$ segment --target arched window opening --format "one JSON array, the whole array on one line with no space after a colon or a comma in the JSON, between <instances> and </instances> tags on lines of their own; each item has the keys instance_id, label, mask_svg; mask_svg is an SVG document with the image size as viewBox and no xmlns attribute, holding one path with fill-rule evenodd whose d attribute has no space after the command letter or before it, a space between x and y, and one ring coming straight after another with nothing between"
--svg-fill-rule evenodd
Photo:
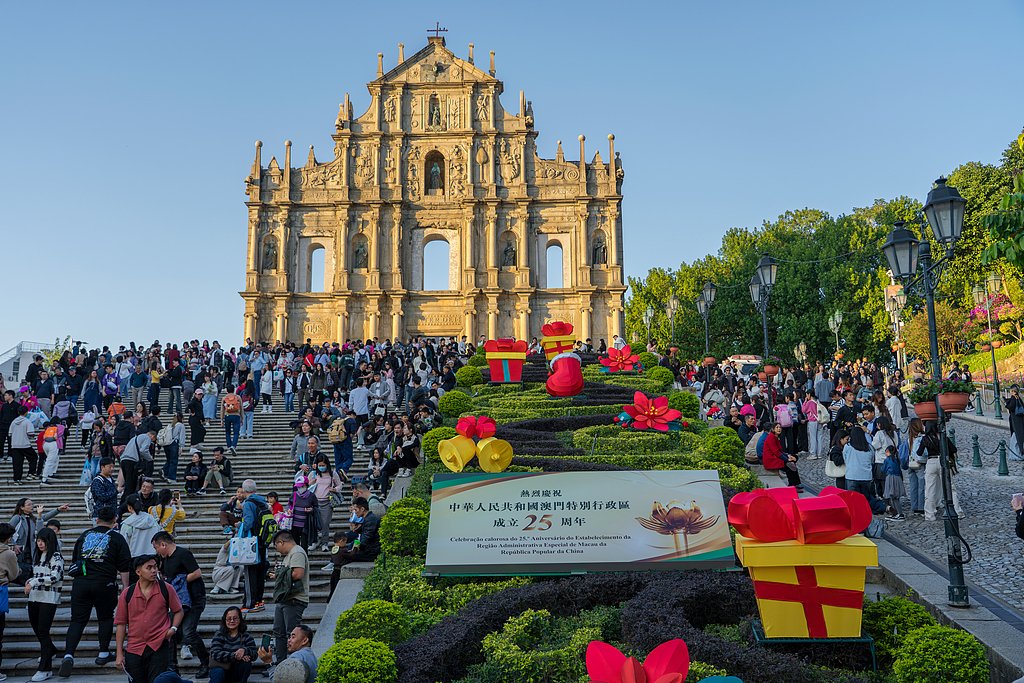
<instances>
[{"instance_id":1,"label":"arched window opening","mask_svg":"<svg viewBox=\"0 0 1024 683\"><path fill-rule=\"evenodd\" d=\"M310 251L309 281L308 292L323 292L326 290L325 279L325 249L321 246L316 246Z\"/></svg>"},{"instance_id":2,"label":"arched window opening","mask_svg":"<svg viewBox=\"0 0 1024 683\"><path fill-rule=\"evenodd\" d=\"M444 193L445 181L445 160L443 155L439 152L435 150L428 153L425 157L424 179L425 187L425 193L429 195L438 195Z\"/></svg>"},{"instance_id":3,"label":"arched window opening","mask_svg":"<svg viewBox=\"0 0 1024 683\"><path fill-rule=\"evenodd\" d=\"M422 289L427 290L452 290L450 276L450 245L445 239L436 239L427 243L423 249L423 282Z\"/></svg>"},{"instance_id":4,"label":"arched window opening","mask_svg":"<svg viewBox=\"0 0 1024 683\"><path fill-rule=\"evenodd\" d=\"M547 288L557 289L564 288L563 269L563 251L561 245L554 243L548 246L546 252L546 256Z\"/></svg>"}]
</instances>

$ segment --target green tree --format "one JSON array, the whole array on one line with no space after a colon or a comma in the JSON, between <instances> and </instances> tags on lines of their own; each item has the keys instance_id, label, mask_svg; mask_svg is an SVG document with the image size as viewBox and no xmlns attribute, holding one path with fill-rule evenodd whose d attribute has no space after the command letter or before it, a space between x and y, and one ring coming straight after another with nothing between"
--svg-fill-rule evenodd
<instances>
[{"instance_id":1,"label":"green tree","mask_svg":"<svg viewBox=\"0 0 1024 683\"><path fill-rule=\"evenodd\" d=\"M967 316L964 310L953 308L947 301L935 302L936 326L939 354L943 358L947 358L957 353L962 341L962 335ZM906 353L911 357L918 357L930 361L931 357L929 342L927 314L923 310L914 315L904 328L904 336L906 343Z\"/></svg>"},{"instance_id":2,"label":"green tree","mask_svg":"<svg viewBox=\"0 0 1024 683\"><path fill-rule=\"evenodd\" d=\"M1018 272L1024 271L1024 172L1017 172L1012 179L1012 188L1002 196L995 211L985 216L983 222L988 234L990 242L983 252L982 258L985 265L992 265L1004 260ZM1004 152L1004 162L1008 165L1015 162L1019 158ZM1024 132L1018 137L1017 144L1021 152L1024 153Z\"/></svg>"}]
</instances>

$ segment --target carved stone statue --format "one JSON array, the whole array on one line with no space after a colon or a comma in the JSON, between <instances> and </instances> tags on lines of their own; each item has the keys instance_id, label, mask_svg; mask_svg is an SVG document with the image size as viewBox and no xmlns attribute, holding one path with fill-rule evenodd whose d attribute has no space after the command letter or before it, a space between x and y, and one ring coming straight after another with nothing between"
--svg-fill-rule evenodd
<instances>
[{"instance_id":1,"label":"carved stone statue","mask_svg":"<svg viewBox=\"0 0 1024 683\"><path fill-rule=\"evenodd\" d=\"M607 265L607 247L603 236L599 234L594 241L593 250L593 265Z\"/></svg>"},{"instance_id":2,"label":"carved stone statue","mask_svg":"<svg viewBox=\"0 0 1024 683\"><path fill-rule=\"evenodd\" d=\"M442 189L441 178L441 169L440 165L437 161L433 161L429 173L429 181L428 190L438 190Z\"/></svg>"},{"instance_id":3,"label":"carved stone statue","mask_svg":"<svg viewBox=\"0 0 1024 683\"><path fill-rule=\"evenodd\" d=\"M359 242L356 247L353 254L353 267L357 269L366 269L368 266L368 254L365 242Z\"/></svg>"},{"instance_id":4,"label":"carved stone statue","mask_svg":"<svg viewBox=\"0 0 1024 683\"><path fill-rule=\"evenodd\" d=\"M434 126L441 126L441 115L439 103L436 102L436 101L431 103L431 107L429 117L429 125Z\"/></svg>"},{"instance_id":5,"label":"carved stone statue","mask_svg":"<svg viewBox=\"0 0 1024 683\"><path fill-rule=\"evenodd\" d=\"M275 270L277 269L277 264L278 254L275 239L268 239L265 244L262 261L262 271Z\"/></svg>"},{"instance_id":6,"label":"carved stone statue","mask_svg":"<svg viewBox=\"0 0 1024 683\"><path fill-rule=\"evenodd\" d=\"M386 99L384 109L384 120L389 123L395 121L396 107L396 99L393 94Z\"/></svg>"},{"instance_id":7,"label":"carved stone statue","mask_svg":"<svg viewBox=\"0 0 1024 683\"><path fill-rule=\"evenodd\" d=\"M516 249L512 241L508 240L504 249L503 256L503 266L510 267L516 266Z\"/></svg>"}]
</instances>

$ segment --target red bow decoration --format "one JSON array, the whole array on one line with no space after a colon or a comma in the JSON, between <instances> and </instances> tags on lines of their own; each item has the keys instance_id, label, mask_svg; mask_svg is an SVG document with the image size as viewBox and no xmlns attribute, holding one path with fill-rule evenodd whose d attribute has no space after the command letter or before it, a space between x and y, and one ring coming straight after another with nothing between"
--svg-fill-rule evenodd
<instances>
[{"instance_id":1,"label":"red bow decoration","mask_svg":"<svg viewBox=\"0 0 1024 683\"><path fill-rule=\"evenodd\" d=\"M736 494L728 505L728 521L741 536L764 542L795 540L802 544L820 544L835 543L864 530L872 520L872 513L865 497L861 494L829 486L824 488L817 497L799 498L795 487L760 489L747 493Z\"/></svg>"},{"instance_id":2,"label":"red bow decoration","mask_svg":"<svg viewBox=\"0 0 1024 683\"><path fill-rule=\"evenodd\" d=\"M526 353L528 350L528 343L523 340L508 339L487 340L484 345L485 352L513 352Z\"/></svg>"},{"instance_id":3,"label":"red bow decoration","mask_svg":"<svg viewBox=\"0 0 1024 683\"><path fill-rule=\"evenodd\" d=\"M457 433L468 438L478 437L482 439L494 436L496 432L496 424L494 420L487 416L466 416L458 420L456 427Z\"/></svg>"},{"instance_id":4,"label":"red bow decoration","mask_svg":"<svg viewBox=\"0 0 1024 683\"><path fill-rule=\"evenodd\" d=\"M543 336L547 337L564 336L571 335L574 330L574 326L570 323L562 321L556 321L543 325L542 332Z\"/></svg>"},{"instance_id":5,"label":"red bow decoration","mask_svg":"<svg viewBox=\"0 0 1024 683\"><path fill-rule=\"evenodd\" d=\"M591 641L586 652L587 673L592 683L684 683L689 671L690 659L686 643L680 639L672 639L653 649L642 664L632 657L628 658L616 648L606 643L598 641Z\"/></svg>"}]
</instances>

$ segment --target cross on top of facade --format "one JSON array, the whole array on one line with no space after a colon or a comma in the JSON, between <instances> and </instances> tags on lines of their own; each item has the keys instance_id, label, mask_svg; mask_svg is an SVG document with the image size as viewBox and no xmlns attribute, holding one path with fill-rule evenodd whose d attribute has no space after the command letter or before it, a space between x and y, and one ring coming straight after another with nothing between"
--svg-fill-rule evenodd
<instances>
[{"instance_id":1,"label":"cross on top of facade","mask_svg":"<svg viewBox=\"0 0 1024 683\"><path fill-rule=\"evenodd\" d=\"M434 37L440 37L441 33L447 32L449 29L440 26L439 22L435 22L435 27L431 29L428 29L428 33L434 33Z\"/></svg>"}]
</instances>

